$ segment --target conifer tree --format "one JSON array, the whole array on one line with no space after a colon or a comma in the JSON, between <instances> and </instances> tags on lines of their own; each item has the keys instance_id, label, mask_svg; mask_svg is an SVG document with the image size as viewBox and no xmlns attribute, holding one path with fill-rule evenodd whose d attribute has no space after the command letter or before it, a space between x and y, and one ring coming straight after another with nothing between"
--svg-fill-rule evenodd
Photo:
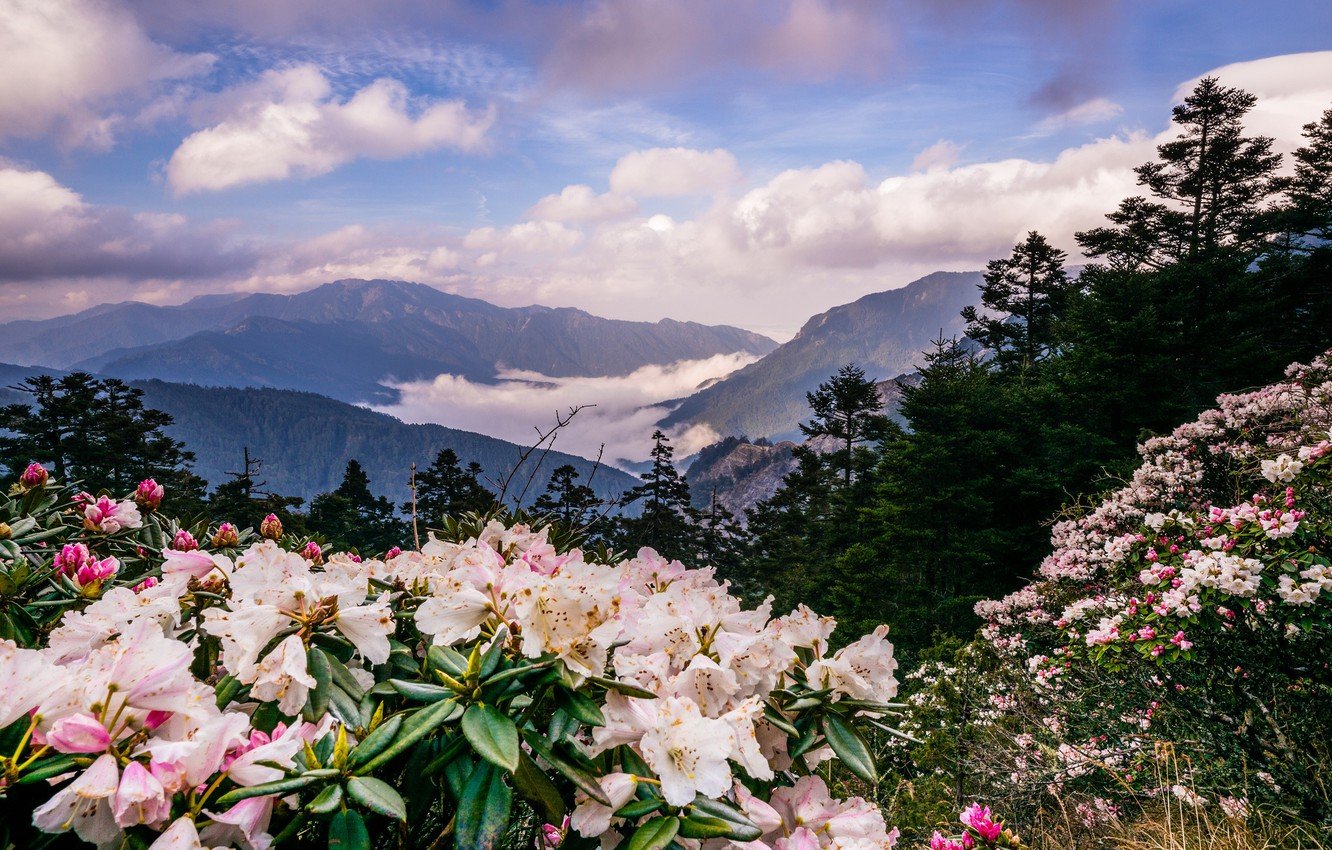
<instances>
[{"instance_id":1,"label":"conifer tree","mask_svg":"<svg viewBox=\"0 0 1332 850\"><path fill-rule=\"evenodd\" d=\"M666 557L693 563L696 540L695 529L691 521L690 495L688 484L675 468L673 461L674 449L666 435L659 429L652 434L651 467L641 475L642 482L621 497L622 506L642 505L639 516L622 519L619 538L623 548L649 547Z\"/></svg>"},{"instance_id":2,"label":"conifer tree","mask_svg":"<svg viewBox=\"0 0 1332 850\"><path fill-rule=\"evenodd\" d=\"M883 403L875 383L867 378L863 370L853 364L848 364L806 397L814 417L799 427L807 438L829 437L839 447L825 455L826 463L837 469L845 487L849 488L857 472L864 467L865 454L862 445L882 438L890 426L888 418L883 414Z\"/></svg>"},{"instance_id":3,"label":"conifer tree","mask_svg":"<svg viewBox=\"0 0 1332 850\"><path fill-rule=\"evenodd\" d=\"M996 353L1000 363L1032 364L1050 354L1056 347L1056 322L1067 304L1072 285L1064 268L1067 253L1054 247L1039 232L1031 231L1024 240L1016 245L1010 257L989 262L981 289L983 306L995 315L986 315L969 305L961 314L967 322L967 336Z\"/></svg>"},{"instance_id":4,"label":"conifer tree","mask_svg":"<svg viewBox=\"0 0 1332 850\"><path fill-rule=\"evenodd\" d=\"M1283 229L1300 238L1300 249L1305 250L1330 250L1332 241L1332 108L1323 113L1318 121L1303 126L1304 144L1291 155L1294 161L1294 174L1277 179L1276 186L1285 195L1282 219Z\"/></svg>"},{"instance_id":5,"label":"conifer tree","mask_svg":"<svg viewBox=\"0 0 1332 850\"><path fill-rule=\"evenodd\" d=\"M342 481L334 491L318 495L312 500L308 520L311 529L322 534L337 548L350 549L373 554L379 554L391 547L405 542L406 528L394 513L394 506L386 497L376 496L370 490L368 476L358 461L352 458L347 464Z\"/></svg>"},{"instance_id":6,"label":"conifer tree","mask_svg":"<svg viewBox=\"0 0 1332 850\"><path fill-rule=\"evenodd\" d=\"M597 509L601 503L592 488L581 483L579 473L573 465L564 464L554 470L544 492L535 501L533 507L537 513L550 516L570 529L585 529L596 517Z\"/></svg>"},{"instance_id":7,"label":"conifer tree","mask_svg":"<svg viewBox=\"0 0 1332 850\"><path fill-rule=\"evenodd\" d=\"M416 474L417 493L415 507L417 515L428 525L437 525L446 516L456 517L464 512L483 513L495 506L495 496L480 483L481 466L473 461L464 469L455 450L446 448L440 451L429 468ZM412 506L409 501L402 506L403 512L410 513Z\"/></svg>"}]
</instances>

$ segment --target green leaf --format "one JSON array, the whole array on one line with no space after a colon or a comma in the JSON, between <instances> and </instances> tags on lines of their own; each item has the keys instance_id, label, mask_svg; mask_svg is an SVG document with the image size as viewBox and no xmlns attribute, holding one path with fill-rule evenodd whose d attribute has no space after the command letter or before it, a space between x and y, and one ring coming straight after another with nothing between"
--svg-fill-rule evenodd
<instances>
[{"instance_id":1,"label":"green leaf","mask_svg":"<svg viewBox=\"0 0 1332 850\"><path fill-rule=\"evenodd\" d=\"M585 695L564 687L556 687L555 692L555 700L557 705L568 714L585 724L596 727L605 726L605 717L595 702Z\"/></svg>"},{"instance_id":2,"label":"green leaf","mask_svg":"<svg viewBox=\"0 0 1332 850\"><path fill-rule=\"evenodd\" d=\"M358 701L337 685L333 685L329 691L331 712L345 725L352 729L357 728L360 724L360 709Z\"/></svg>"},{"instance_id":3,"label":"green leaf","mask_svg":"<svg viewBox=\"0 0 1332 850\"><path fill-rule=\"evenodd\" d=\"M456 678L465 675L467 664L466 658L456 651L448 647L433 645L428 649L426 658L428 666L435 670L440 670Z\"/></svg>"},{"instance_id":4,"label":"green leaf","mask_svg":"<svg viewBox=\"0 0 1332 850\"><path fill-rule=\"evenodd\" d=\"M523 737L537 754L590 797L605 806L610 806L611 803L602 790L596 777L569 759L557 753L551 745L538 733L532 730L523 730Z\"/></svg>"},{"instance_id":5,"label":"green leaf","mask_svg":"<svg viewBox=\"0 0 1332 850\"><path fill-rule=\"evenodd\" d=\"M512 792L505 783L503 772L486 762L480 762L473 772L462 793L456 816L455 850L492 850L497 845L505 830L510 816L512 804Z\"/></svg>"},{"instance_id":6,"label":"green leaf","mask_svg":"<svg viewBox=\"0 0 1332 850\"><path fill-rule=\"evenodd\" d=\"M306 775L302 775L285 779L253 786L236 788L216 799L215 803L219 806L228 806L246 799L273 794L286 794L306 787L324 777Z\"/></svg>"},{"instance_id":7,"label":"green leaf","mask_svg":"<svg viewBox=\"0 0 1332 850\"><path fill-rule=\"evenodd\" d=\"M61 755L54 758L36 762L33 766L25 770L16 784L25 785L34 783L54 777L75 769L78 765L78 757L74 755Z\"/></svg>"},{"instance_id":8,"label":"green leaf","mask_svg":"<svg viewBox=\"0 0 1332 850\"><path fill-rule=\"evenodd\" d=\"M318 650L324 654L332 674L333 682L344 690L355 700L359 702L364 696L365 690L355 678L347 667L334 655Z\"/></svg>"},{"instance_id":9,"label":"green leaf","mask_svg":"<svg viewBox=\"0 0 1332 850\"><path fill-rule=\"evenodd\" d=\"M407 817L405 804L400 794L389 784L379 779L371 777L354 776L346 782L348 795L354 800L372 811L405 822Z\"/></svg>"},{"instance_id":10,"label":"green leaf","mask_svg":"<svg viewBox=\"0 0 1332 850\"><path fill-rule=\"evenodd\" d=\"M341 806L343 798L342 786L334 784L327 787L305 806L305 810L312 814L320 815L327 814L337 809Z\"/></svg>"},{"instance_id":11,"label":"green leaf","mask_svg":"<svg viewBox=\"0 0 1332 850\"><path fill-rule=\"evenodd\" d=\"M492 640L491 644L481 658L478 673L479 678L484 680L494 673L503 657L503 651L508 635L506 627L501 627L497 632Z\"/></svg>"},{"instance_id":12,"label":"green leaf","mask_svg":"<svg viewBox=\"0 0 1332 850\"><path fill-rule=\"evenodd\" d=\"M836 755L854 775L871 784L877 784L878 780L877 772L873 757L858 733L841 718L834 714L828 714L823 717L822 729L825 739Z\"/></svg>"},{"instance_id":13,"label":"green leaf","mask_svg":"<svg viewBox=\"0 0 1332 850\"><path fill-rule=\"evenodd\" d=\"M487 761L512 773L518 768L520 750L518 730L512 720L494 707L483 704L474 704L469 706L463 716L461 725L464 735L476 753Z\"/></svg>"},{"instance_id":14,"label":"green leaf","mask_svg":"<svg viewBox=\"0 0 1332 850\"><path fill-rule=\"evenodd\" d=\"M648 699L657 699L657 694L632 684L604 677L592 676L589 680L607 689L612 690L627 696Z\"/></svg>"},{"instance_id":15,"label":"green leaf","mask_svg":"<svg viewBox=\"0 0 1332 850\"><path fill-rule=\"evenodd\" d=\"M724 802L699 795L690 806L690 817L720 820L729 824L730 831L726 836L733 840L744 842L757 840L762 834L762 830L741 812ZM682 834L684 829L682 824Z\"/></svg>"},{"instance_id":16,"label":"green leaf","mask_svg":"<svg viewBox=\"0 0 1332 850\"><path fill-rule=\"evenodd\" d=\"M371 850L370 839L363 817L358 811L347 809L337 813L330 822L328 846L330 850Z\"/></svg>"},{"instance_id":17,"label":"green leaf","mask_svg":"<svg viewBox=\"0 0 1332 850\"><path fill-rule=\"evenodd\" d=\"M666 804L662 798L652 798L643 800L634 800L614 812L615 816L633 820L657 812Z\"/></svg>"},{"instance_id":18,"label":"green leaf","mask_svg":"<svg viewBox=\"0 0 1332 850\"><path fill-rule=\"evenodd\" d=\"M327 656L321 649L315 648L308 653L307 660L308 671L316 683L314 688L310 689L307 702L302 713L306 721L317 722L327 713L332 690L332 673Z\"/></svg>"},{"instance_id":19,"label":"green leaf","mask_svg":"<svg viewBox=\"0 0 1332 850\"><path fill-rule=\"evenodd\" d=\"M348 757L347 765L349 769L354 771L359 767L381 753L391 744L403 725L403 716L399 714L389 718L363 739L351 752Z\"/></svg>"},{"instance_id":20,"label":"green leaf","mask_svg":"<svg viewBox=\"0 0 1332 850\"><path fill-rule=\"evenodd\" d=\"M360 774L366 774L386 763L445 723L457 717L462 711L462 707L450 699L428 705L403 722L400 732L391 745L360 767L356 772Z\"/></svg>"},{"instance_id":21,"label":"green leaf","mask_svg":"<svg viewBox=\"0 0 1332 850\"><path fill-rule=\"evenodd\" d=\"M390 679L389 682L395 691L408 699L424 702L434 702L451 697L455 694L451 689L432 684L406 681L398 679Z\"/></svg>"},{"instance_id":22,"label":"green leaf","mask_svg":"<svg viewBox=\"0 0 1332 850\"><path fill-rule=\"evenodd\" d=\"M698 814L681 817L679 833L682 837L703 840L720 837L731 837L732 825L728 822L718 818Z\"/></svg>"},{"instance_id":23,"label":"green leaf","mask_svg":"<svg viewBox=\"0 0 1332 850\"><path fill-rule=\"evenodd\" d=\"M558 790L547 776L526 753L520 750L518 769L514 773L514 786L520 795L527 799L546 823L559 824L566 811L565 803Z\"/></svg>"},{"instance_id":24,"label":"green leaf","mask_svg":"<svg viewBox=\"0 0 1332 850\"><path fill-rule=\"evenodd\" d=\"M659 817L651 819L638 828L630 838L626 846L626 850L664 850L674 839L680 829L680 820L675 817Z\"/></svg>"}]
</instances>

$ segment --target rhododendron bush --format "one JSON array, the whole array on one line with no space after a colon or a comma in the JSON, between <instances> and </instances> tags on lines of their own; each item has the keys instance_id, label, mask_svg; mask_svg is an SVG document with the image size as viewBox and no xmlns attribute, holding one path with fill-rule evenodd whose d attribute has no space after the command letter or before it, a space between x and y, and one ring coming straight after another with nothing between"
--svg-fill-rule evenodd
<instances>
[{"instance_id":1,"label":"rhododendron bush","mask_svg":"<svg viewBox=\"0 0 1332 850\"><path fill-rule=\"evenodd\" d=\"M887 848L895 841L877 807L860 798L835 799L815 768L833 758L867 784L878 778L863 732L894 711L896 661L884 627L832 653L833 622L805 608L774 618L768 604L746 611L709 570L688 570L647 550L619 563L596 563L577 550L557 551L546 530L492 521L412 551L391 550L379 558L323 551L318 542L286 536L275 517L252 529L183 527L161 514L162 489L150 480L127 499L72 493L34 464L0 506L0 792L4 846L187 847L449 847L626 845L634 850L737 846L791 850Z\"/></svg>"},{"instance_id":2,"label":"rhododendron bush","mask_svg":"<svg viewBox=\"0 0 1332 850\"><path fill-rule=\"evenodd\" d=\"M1329 816L1328 795L1322 775L1332 717L1332 540L1332 362L1325 356L1306 366L1290 367L1285 381L1247 393L1220 397L1217 409L1140 447L1143 464L1124 486L1084 516L1055 526L1053 552L1041 566L1038 581L1000 601L981 603L976 610L988 622L981 636L1014 672L987 695L1001 716L991 724L1009 746L988 759L993 780L998 786L1064 795L1086 790L1085 818L1089 823L1115 816L1114 796L1166 794L1190 804L1244 813L1258 799L1315 821Z\"/></svg>"}]
</instances>

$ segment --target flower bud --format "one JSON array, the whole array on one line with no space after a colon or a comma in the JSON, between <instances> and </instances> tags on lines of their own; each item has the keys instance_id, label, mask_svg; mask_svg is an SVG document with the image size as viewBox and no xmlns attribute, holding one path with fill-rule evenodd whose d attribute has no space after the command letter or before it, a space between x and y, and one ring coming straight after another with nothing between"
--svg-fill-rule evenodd
<instances>
[{"instance_id":1,"label":"flower bud","mask_svg":"<svg viewBox=\"0 0 1332 850\"><path fill-rule=\"evenodd\" d=\"M6 540L12 537L12 528L6 523L0 521L0 540Z\"/></svg>"},{"instance_id":2,"label":"flower bud","mask_svg":"<svg viewBox=\"0 0 1332 850\"><path fill-rule=\"evenodd\" d=\"M92 716L85 714L77 714L58 719L52 726L47 736L47 743L58 752L69 754L76 753L93 753L105 751L111 742L110 734L103 724Z\"/></svg>"},{"instance_id":3,"label":"flower bud","mask_svg":"<svg viewBox=\"0 0 1332 850\"><path fill-rule=\"evenodd\" d=\"M72 577L93 558L86 544L78 543L64 545L54 558L53 567L62 575Z\"/></svg>"},{"instance_id":4,"label":"flower bud","mask_svg":"<svg viewBox=\"0 0 1332 850\"><path fill-rule=\"evenodd\" d=\"M318 543L314 541L311 541L306 544L301 553L303 557L317 565L324 562L322 550Z\"/></svg>"},{"instance_id":5,"label":"flower bud","mask_svg":"<svg viewBox=\"0 0 1332 850\"><path fill-rule=\"evenodd\" d=\"M390 560L402 554L402 549L397 546L392 546L385 554L385 560Z\"/></svg>"},{"instance_id":6,"label":"flower bud","mask_svg":"<svg viewBox=\"0 0 1332 850\"><path fill-rule=\"evenodd\" d=\"M176 532L171 547L172 549L183 552L192 551L199 549L199 544L192 534L188 530L181 529Z\"/></svg>"},{"instance_id":7,"label":"flower bud","mask_svg":"<svg viewBox=\"0 0 1332 850\"><path fill-rule=\"evenodd\" d=\"M19 482L20 489L25 491L39 488L46 484L49 477L49 473L40 463L32 462L26 468L20 477Z\"/></svg>"},{"instance_id":8,"label":"flower bud","mask_svg":"<svg viewBox=\"0 0 1332 850\"><path fill-rule=\"evenodd\" d=\"M216 548L230 548L239 545L239 532L233 524L224 522L218 528L211 541L211 545Z\"/></svg>"},{"instance_id":9,"label":"flower bud","mask_svg":"<svg viewBox=\"0 0 1332 850\"><path fill-rule=\"evenodd\" d=\"M164 495L164 487L150 478L140 482L134 494L134 501L141 507L147 510L153 510L160 506Z\"/></svg>"},{"instance_id":10,"label":"flower bud","mask_svg":"<svg viewBox=\"0 0 1332 850\"><path fill-rule=\"evenodd\" d=\"M260 532L261 536L267 539L277 541L283 536L283 527L279 518L274 514L270 512L262 521L260 527Z\"/></svg>"}]
</instances>

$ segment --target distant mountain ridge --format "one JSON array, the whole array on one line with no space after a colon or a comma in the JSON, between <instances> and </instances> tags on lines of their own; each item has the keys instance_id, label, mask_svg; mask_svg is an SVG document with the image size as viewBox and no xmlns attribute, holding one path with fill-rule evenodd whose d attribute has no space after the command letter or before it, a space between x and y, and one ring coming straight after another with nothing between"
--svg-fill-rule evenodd
<instances>
[{"instance_id":1,"label":"distant mountain ridge","mask_svg":"<svg viewBox=\"0 0 1332 850\"><path fill-rule=\"evenodd\" d=\"M242 448L264 461L261 477L269 490L306 499L337 488L347 461L354 457L367 469L374 491L388 496L398 505L407 500L410 464L427 467L441 449L452 448L464 462L477 461L489 479L497 479L513 468L523 447L500 439L432 424L408 424L390 416L314 394L287 390L203 387L152 380L133 383L144 390L146 406L170 413L175 421L165 430L197 455L194 471L214 486L228 479L228 471L239 468ZM536 472L524 502L530 504L543 490L552 470L563 464L572 464L585 482L594 471L593 461L552 450ZM29 397L8 388L35 374L59 374L50 370L0 363L0 404L31 401ZM633 476L602 464L592 478L593 489L603 498L615 498L639 482ZM523 487L536 464L533 458L514 477L516 490Z\"/></svg>"},{"instance_id":2,"label":"distant mountain ridge","mask_svg":"<svg viewBox=\"0 0 1332 850\"><path fill-rule=\"evenodd\" d=\"M922 354L941 333L946 337L961 336L965 326L959 312L965 307L979 302L980 272L936 272L898 289L872 294L811 317L793 339L751 364L681 401L660 423L664 426L702 424L715 428L720 434L777 440L798 437L798 424L808 417L806 395L846 363L856 363L874 380L882 381L914 371L922 362Z\"/></svg>"},{"instance_id":3,"label":"distant mountain ridge","mask_svg":"<svg viewBox=\"0 0 1332 850\"><path fill-rule=\"evenodd\" d=\"M641 367L740 352L763 355L777 347L775 341L739 328L666 320L653 323L604 319L576 309L541 307L503 308L478 299L449 294L422 284L384 280L340 280L292 295L259 294L202 296L182 305L162 307L134 302L100 306L62 318L0 324L0 360L59 368L82 368L129 379L160 379L178 382L320 391L346 401L388 403L397 395L379 384L382 379L415 380L446 372L477 380L490 380L504 367L555 376L624 376Z\"/></svg>"}]
</instances>

